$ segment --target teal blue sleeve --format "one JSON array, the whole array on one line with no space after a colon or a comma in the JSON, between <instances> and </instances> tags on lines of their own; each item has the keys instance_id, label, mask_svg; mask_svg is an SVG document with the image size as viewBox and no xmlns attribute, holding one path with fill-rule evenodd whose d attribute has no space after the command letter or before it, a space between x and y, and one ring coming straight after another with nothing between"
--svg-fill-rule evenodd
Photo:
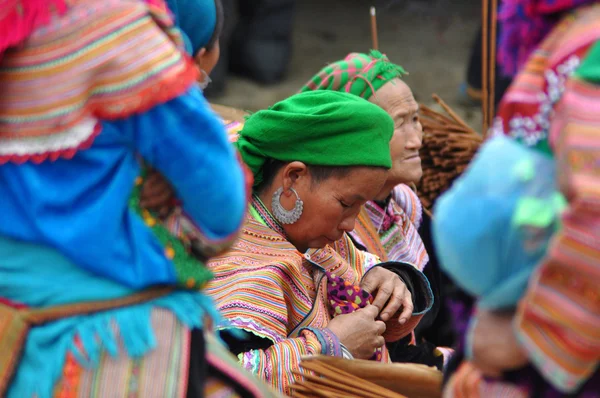
<instances>
[{"instance_id":1,"label":"teal blue sleeve","mask_svg":"<svg viewBox=\"0 0 600 398\"><path fill-rule=\"evenodd\" d=\"M234 233L241 225L245 210L245 187L243 172L237 160L234 148L229 142L222 122L212 110L198 88L194 87L183 95L136 117L134 125L130 125L137 150L149 165L161 172L171 183L186 212L208 239L222 239Z\"/></svg>"}]
</instances>

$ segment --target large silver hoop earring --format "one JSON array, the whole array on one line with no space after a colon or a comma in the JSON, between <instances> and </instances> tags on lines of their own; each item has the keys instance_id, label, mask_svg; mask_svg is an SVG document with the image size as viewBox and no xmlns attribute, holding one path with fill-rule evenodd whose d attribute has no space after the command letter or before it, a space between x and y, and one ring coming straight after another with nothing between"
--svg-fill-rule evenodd
<instances>
[{"instance_id":1,"label":"large silver hoop earring","mask_svg":"<svg viewBox=\"0 0 600 398\"><path fill-rule=\"evenodd\" d=\"M297 192L292 188L289 189L295 194L296 198L295 206L292 210L288 210L283 207L280 202L280 198L283 192L283 188L279 188L273 195L272 200L272 206L273 216L282 224L293 224L299 220L302 214L303 210L303 202L300 198Z\"/></svg>"}]
</instances>

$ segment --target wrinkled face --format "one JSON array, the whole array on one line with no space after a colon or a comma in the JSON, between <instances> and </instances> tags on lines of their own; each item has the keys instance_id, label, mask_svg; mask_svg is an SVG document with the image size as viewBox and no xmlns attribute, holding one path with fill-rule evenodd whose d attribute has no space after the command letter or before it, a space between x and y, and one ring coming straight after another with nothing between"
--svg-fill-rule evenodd
<instances>
[{"instance_id":1,"label":"wrinkled face","mask_svg":"<svg viewBox=\"0 0 600 398\"><path fill-rule=\"evenodd\" d=\"M288 180L304 202L304 209L301 217L296 223L283 226L290 241L299 251L303 252L310 248L321 248L341 238L344 232L348 232L354 229L355 220L363 204L375 198L382 188L387 178L387 170L378 168L354 167L349 173L342 177L333 176L322 181L315 183L309 171L305 168L294 171ZM281 197L280 203L287 209L292 209L296 199L295 195L286 188L291 185L283 179L284 193ZM282 185L277 183L282 178L276 178L273 191ZM289 165L299 164L304 165L299 162L294 162Z\"/></svg>"},{"instance_id":2,"label":"wrinkled face","mask_svg":"<svg viewBox=\"0 0 600 398\"><path fill-rule=\"evenodd\" d=\"M393 137L390 143L390 147L393 165L388 177L387 186L393 187L401 183L418 182L422 176L421 160L418 154L422 144L423 133L418 113L419 108L408 85L399 79L395 79L382 86L370 100L382 108L393 118L395 127Z\"/></svg>"}]
</instances>

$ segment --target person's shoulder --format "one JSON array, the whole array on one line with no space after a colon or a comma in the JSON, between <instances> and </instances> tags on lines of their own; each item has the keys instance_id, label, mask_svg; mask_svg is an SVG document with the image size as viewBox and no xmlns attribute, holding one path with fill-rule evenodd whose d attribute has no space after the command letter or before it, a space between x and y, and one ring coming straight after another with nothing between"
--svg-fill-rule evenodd
<instances>
[{"instance_id":1,"label":"person's shoulder","mask_svg":"<svg viewBox=\"0 0 600 398\"><path fill-rule=\"evenodd\" d=\"M214 273L223 273L233 269L238 273L248 274L259 273L264 275L286 273L295 273L302 266L303 258L289 241L269 228L254 220L247 218L237 240L228 251L210 260L209 267Z\"/></svg>"},{"instance_id":2,"label":"person's shoulder","mask_svg":"<svg viewBox=\"0 0 600 398\"><path fill-rule=\"evenodd\" d=\"M395 203L408 217L413 224L418 228L422 220L422 206L419 198L416 192L412 188L405 184L398 184L392 192L392 199Z\"/></svg>"}]
</instances>

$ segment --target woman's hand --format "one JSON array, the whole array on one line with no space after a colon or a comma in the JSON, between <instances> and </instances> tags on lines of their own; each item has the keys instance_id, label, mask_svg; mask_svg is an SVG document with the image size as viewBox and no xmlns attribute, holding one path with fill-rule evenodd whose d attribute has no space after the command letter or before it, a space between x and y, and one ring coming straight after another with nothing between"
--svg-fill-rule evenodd
<instances>
[{"instance_id":1,"label":"woman's hand","mask_svg":"<svg viewBox=\"0 0 600 398\"><path fill-rule=\"evenodd\" d=\"M368 271L361 282L361 287L373 295L374 297L373 305L380 309L380 320L387 321L393 317L399 310L402 306L402 312L399 318L399 324L405 324L411 316L414 308L411 293L399 276L393 272L381 267L377 267Z\"/></svg>"},{"instance_id":2,"label":"woman's hand","mask_svg":"<svg viewBox=\"0 0 600 398\"><path fill-rule=\"evenodd\" d=\"M330 321L327 327L338 337L340 341L352 354L356 359L370 359L373 355L376 349L381 347L386 343L382 335L386 329L385 322L375 320L379 312L378 308L372 305L369 305L364 308L349 314L337 316Z\"/></svg>"},{"instance_id":3,"label":"woman's hand","mask_svg":"<svg viewBox=\"0 0 600 398\"><path fill-rule=\"evenodd\" d=\"M162 217L168 215L171 210L171 202L174 197L174 192L171 186L163 176L157 172L154 171L149 173L142 186L140 201L140 206L157 212Z\"/></svg>"},{"instance_id":4,"label":"woman's hand","mask_svg":"<svg viewBox=\"0 0 600 398\"><path fill-rule=\"evenodd\" d=\"M473 357L471 362L477 366L486 376L499 376L502 372L517 369L527 365L528 359L516 338L513 327L513 322L514 314L500 314L483 310L478 310L476 314L476 322L472 334L472 341L471 339Z\"/></svg>"}]
</instances>

